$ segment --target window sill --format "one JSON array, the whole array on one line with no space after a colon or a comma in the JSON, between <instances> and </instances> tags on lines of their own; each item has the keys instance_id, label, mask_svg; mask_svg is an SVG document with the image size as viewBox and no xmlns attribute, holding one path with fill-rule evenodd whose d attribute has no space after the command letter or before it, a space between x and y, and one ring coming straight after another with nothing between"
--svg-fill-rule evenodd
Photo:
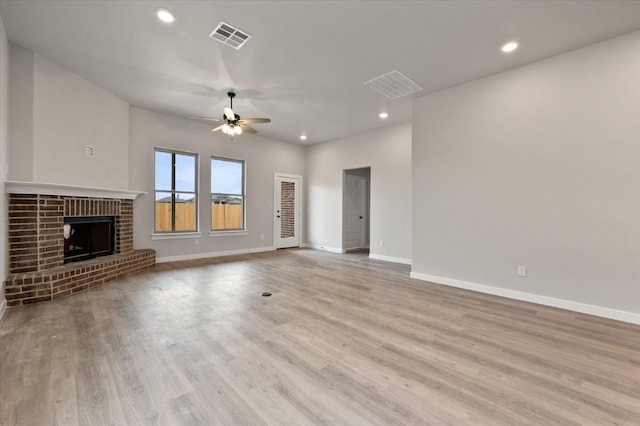
<instances>
[{"instance_id":1,"label":"window sill","mask_svg":"<svg viewBox=\"0 0 640 426\"><path fill-rule=\"evenodd\" d=\"M184 239L194 239L201 238L202 234L199 232L178 232L174 233L151 233L151 240L163 240Z\"/></svg>"},{"instance_id":2,"label":"window sill","mask_svg":"<svg viewBox=\"0 0 640 426\"><path fill-rule=\"evenodd\" d=\"M248 231L246 230L232 230L228 231L210 231L209 236L210 237L217 237L236 236L244 236L248 235Z\"/></svg>"}]
</instances>

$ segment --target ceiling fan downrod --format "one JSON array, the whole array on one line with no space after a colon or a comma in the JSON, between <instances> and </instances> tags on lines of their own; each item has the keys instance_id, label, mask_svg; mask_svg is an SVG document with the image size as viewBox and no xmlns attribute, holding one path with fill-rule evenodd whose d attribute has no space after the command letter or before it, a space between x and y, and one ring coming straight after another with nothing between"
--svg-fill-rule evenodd
<instances>
[{"instance_id":1,"label":"ceiling fan downrod","mask_svg":"<svg viewBox=\"0 0 640 426\"><path fill-rule=\"evenodd\" d=\"M230 108L233 109L233 98L237 95L233 92L228 92L227 95L229 96L230 100Z\"/></svg>"}]
</instances>

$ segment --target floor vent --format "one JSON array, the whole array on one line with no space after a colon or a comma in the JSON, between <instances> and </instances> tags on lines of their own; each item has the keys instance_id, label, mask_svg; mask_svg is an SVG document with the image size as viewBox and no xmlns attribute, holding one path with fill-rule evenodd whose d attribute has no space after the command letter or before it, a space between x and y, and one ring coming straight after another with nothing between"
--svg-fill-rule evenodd
<instances>
[{"instance_id":1,"label":"floor vent","mask_svg":"<svg viewBox=\"0 0 640 426\"><path fill-rule=\"evenodd\" d=\"M241 48L251 37L251 35L222 21L221 21L209 36L209 37L214 39L237 50Z\"/></svg>"},{"instance_id":2,"label":"floor vent","mask_svg":"<svg viewBox=\"0 0 640 426\"><path fill-rule=\"evenodd\" d=\"M421 91L423 88L399 71L394 69L393 71L364 82L365 85L391 99L395 99L404 96Z\"/></svg>"}]
</instances>

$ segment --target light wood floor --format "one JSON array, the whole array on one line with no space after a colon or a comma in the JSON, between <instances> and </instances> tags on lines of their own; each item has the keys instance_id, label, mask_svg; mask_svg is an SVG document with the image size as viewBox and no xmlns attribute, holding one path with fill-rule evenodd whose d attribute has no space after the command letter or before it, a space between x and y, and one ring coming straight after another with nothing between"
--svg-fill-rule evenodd
<instances>
[{"instance_id":1,"label":"light wood floor","mask_svg":"<svg viewBox=\"0 0 640 426\"><path fill-rule=\"evenodd\" d=\"M341 255L311 250L288 250L269 253L158 265L146 273L115 282L53 302L8 310L0 324L0 425L174 425L437 424L538 425L561 424L640 424L640 327L627 324L408 279L409 267L370 260L361 253ZM274 293L270 298L259 297L262 290Z\"/></svg>"}]
</instances>

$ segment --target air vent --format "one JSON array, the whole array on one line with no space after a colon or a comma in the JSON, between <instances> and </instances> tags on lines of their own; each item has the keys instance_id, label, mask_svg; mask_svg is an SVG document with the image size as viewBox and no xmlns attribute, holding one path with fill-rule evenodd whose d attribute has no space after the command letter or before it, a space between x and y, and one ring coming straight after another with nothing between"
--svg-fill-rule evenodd
<instances>
[{"instance_id":1,"label":"air vent","mask_svg":"<svg viewBox=\"0 0 640 426\"><path fill-rule=\"evenodd\" d=\"M365 82L365 85L391 99L395 99L404 96L421 91L423 88L396 69L392 71Z\"/></svg>"},{"instance_id":2,"label":"air vent","mask_svg":"<svg viewBox=\"0 0 640 426\"><path fill-rule=\"evenodd\" d=\"M251 37L249 34L222 21L221 21L211 34L210 33L209 37L219 41L237 50L241 48Z\"/></svg>"}]
</instances>

